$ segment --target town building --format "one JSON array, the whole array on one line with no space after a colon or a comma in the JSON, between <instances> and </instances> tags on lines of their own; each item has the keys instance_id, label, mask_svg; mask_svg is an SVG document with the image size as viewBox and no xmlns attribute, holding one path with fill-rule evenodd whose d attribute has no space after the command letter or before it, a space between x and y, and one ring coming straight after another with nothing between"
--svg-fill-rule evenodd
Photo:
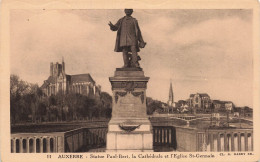
<instances>
[{"instance_id":1,"label":"town building","mask_svg":"<svg viewBox=\"0 0 260 162\"><path fill-rule=\"evenodd\" d=\"M61 64L57 62L55 63L50 63L50 75L47 80L46 79L41 87L41 88L46 96L56 95L56 94L60 92L63 94L76 93L84 95L91 97L97 97L99 96L101 91L101 87L96 85L95 81L93 79L89 73L84 74L70 75L66 74L65 69L65 63L63 59Z\"/></svg>"}]
</instances>

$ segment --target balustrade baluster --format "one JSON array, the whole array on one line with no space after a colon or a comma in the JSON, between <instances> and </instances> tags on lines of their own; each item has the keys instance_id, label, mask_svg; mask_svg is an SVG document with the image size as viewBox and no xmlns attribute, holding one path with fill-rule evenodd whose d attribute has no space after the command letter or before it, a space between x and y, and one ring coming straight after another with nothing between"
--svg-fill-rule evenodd
<instances>
[{"instance_id":1,"label":"balustrade baluster","mask_svg":"<svg viewBox=\"0 0 260 162\"><path fill-rule=\"evenodd\" d=\"M48 136L46 139L46 152L49 153L50 151L50 138Z\"/></svg>"},{"instance_id":2,"label":"balustrade baluster","mask_svg":"<svg viewBox=\"0 0 260 162\"><path fill-rule=\"evenodd\" d=\"M235 151L234 142L234 133L232 131L231 136L231 151Z\"/></svg>"},{"instance_id":3,"label":"balustrade baluster","mask_svg":"<svg viewBox=\"0 0 260 162\"><path fill-rule=\"evenodd\" d=\"M251 132L251 151L255 151L254 150L253 144L254 146L253 139L253 132Z\"/></svg>"},{"instance_id":4,"label":"balustrade baluster","mask_svg":"<svg viewBox=\"0 0 260 162\"><path fill-rule=\"evenodd\" d=\"M57 153L58 151L58 145L57 147L58 143L57 141L57 137L56 135L53 139L53 152Z\"/></svg>"},{"instance_id":5,"label":"balustrade baluster","mask_svg":"<svg viewBox=\"0 0 260 162\"><path fill-rule=\"evenodd\" d=\"M227 133L224 133L224 151L228 151L228 146Z\"/></svg>"},{"instance_id":6,"label":"balustrade baluster","mask_svg":"<svg viewBox=\"0 0 260 162\"><path fill-rule=\"evenodd\" d=\"M90 141L91 147L94 143L94 136L92 131L91 129L90 136Z\"/></svg>"},{"instance_id":7,"label":"balustrade baluster","mask_svg":"<svg viewBox=\"0 0 260 162\"><path fill-rule=\"evenodd\" d=\"M245 132L244 137L245 147L245 151L248 151L248 134L249 133Z\"/></svg>"},{"instance_id":8,"label":"balustrade baluster","mask_svg":"<svg viewBox=\"0 0 260 162\"><path fill-rule=\"evenodd\" d=\"M104 133L104 129L102 129L101 134L101 143L103 146L104 142L104 138L105 134Z\"/></svg>"},{"instance_id":9,"label":"balustrade baluster","mask_svg":"<svg viewBox=\"0 0 260 162\"><path fill-rule=\"evenodd\" d=\"M220 152L221 150L220 136L220 134L217 134L217 151Z\"/></svg>"},{"instance_id":10,"label":"balustrade baluster","mask_svg":"<svg viewBox=\"0 0 260 162\"><path fill-rule=\"evenodd\" d=\"M211 141L209 141L210 147L210 151L212 152L217 150L214 150L214 134L210 133L209 136L210 136L209 140Z\"/></svg>"},{"instance_id":11,"label":"balustrade baluster","mask_svg":"<svg viewBox=\"0 0 260 162\"><path fill-rule=\"evenodd\" d=\"M169 144L169 130L171 129L167 128L167 135L166 133L167 137L167 144Z\"/></svg>"},{"instance_id":12,"label":"balustrade baluster","mask_svg":"<svg viewBox=\"0 0 260 162\"><path fill-rule=\"evenodd\" d=\"M86 130L84 128L83 135L83 146L86 146Z\"/></svg>"},{"instance_id":13,"label":"balustrade baluster","mask_svg":"<svg viewBox=\"0 0 260 162\"><path fill-rule=\"evenodd\" d=\"M237 137L238 139L238 151L241 151L241 134L239 132Z\"/></svg>"},{"instance_id":14,"label":"balustrade baluster","mask_svg":"<svg viewBox=\"0 0 260 162\"><path fill-rule=\"evenodd\" d=\"M43 153L43 137L42 137L38 140L40 140L40 153Z\"/></svg>"},{"instance_id":15,"label":"balustrade baluster","mask_svg":"<svg viewBox=\"0 0 260 162\"><path fill-rule=\"evenodd\" d=\"M172 142L172 128L170 128L169 131L169 143L171 146Z\"/></svg>"},{"instance_id":16,"label":"balustrade baluster","mask_svg":"<svg viewBox=\"0 0 260 162\"><path fill-rule=\"evenodd\" d=\"M107 130L106 128L104 131L104 143L106 143Z\"/></svg>"},{"instance_id":17,"label":"balustrade baluster","mask_svg":"<svg viewBox=\"0 0 260 162\"><path fill-rule=\"evenodd\" d=\"M153 144L155 144L156 136L156 132L154 131L156 131L154 127L153 129Z\"/></svg>"},{"instance_id":18,"label":"balustrade baluster","mask_svg":"<svg viewBox=\"0 0 260 162\"><path fill-rule=\"evenodd\" d=\"M74 137L72 133L71 137L72 141L72 152L74 152L74 138L72 137Z\"/></svg>"},{"instance_id":19,"label":"balustrade baluster","mask_svg":"<svg viewBox=\"0 0 260 162\"><path fill-rule=\"evenodd\" d=\"M92 139L92 144L95 145L96 144L95 141L95 133L94 129L92 133L92 137L93 141Z\"/></svg>"},{"instance_id":20,"label":"balustrade baluster","mask_svg":"<svg viewBox=\"0 0 260 162\"><path fill-rule=\"evenodd\" d=\"M155 143L159 142L158 141L158 129L156 127L155 132Z\"/></svg>"},{"instance_id":21,"label":"balustrade baluster","mask_svg":"<svg viewBox=\"0 0 260 162\"><path fill-rule=\"evenodd\" d=\"M27 138L26 141L26 152L29 153L30 153L30 142L29 144L30 138Z\"/></svg>"},{"instance_id":22,"label":"balustrade baluster","mask_svg":"<svg viewBox=\"0 0 260 162\"><path fill-rule=\"evenodd\" d=\"M96 145L99 145L99 130L97 130L96 133Z\"/></svg>"},{"instance_id":23,"label":"balustrade baluster","mask_svg":"<svg viewBox=\"0 0 260 162\"><path fill-rule=\"evenodd\" d=\"M16 153L16 139L14 137L13 142L13 153Z\"/></svg>"},{"instance_id":24,"label":"balustrade baluster","mask_svg":"<svg viewBox=\"0 0 260 162\"><path fill-rule=\"evenodd\" d=\"M157 134L157 128L154 128L154 136L155 140L154 138L154 143L156 143L158 138L157 136L158 132Z\"/></svg>"},{"instance_id":25,"label":"balustrade baluster","mask_svg":"<svg viewBox=\"0 0 260 162\"><path fill-rule=\"evenodd\" d=\"M36 137L34 137L33 142L33 152L36 153Z\"/></svg>"},{"instance_id":26,"label":"balustrade baluster","mask_svg":"<svg viewBox=\"0 0 260 162\"><path fill-rule=\"evenodd\" d=\"M76 146L78 146L77 150L80 149L81 145L80 147L80 133L78 132L77 134L78 138L77 143L78 141L78 145Z\"/></svg>"},{"instance_id":27,"label":"balustrade baluster","mask_svg":"<svg viewBox=\"0 0 260 162\"><path fill-rule=\"evenodd\" d=\"M165 143L165 131L164 133L165 129L163 127L162 130L162 141L161 142L162 144Z\"/></svg>"},{"instance_id":28,"label":"balustrade baluster","mask_svg":"<svg viewBox=\"0 0 260 162\"><path fill-rule=\"evenodd\" d=\"M23 138L20 138L19 141L19 153L23 153Z\"/></svg>"},{"instance_id":29,"label":"balustrade baluster","mask_svg":"<svg viewBox=\"0 0 260 162\"><path fill-rule=\"evenodd\" d=\"M162 128L160 128L160 144L162 144Z\"/></svg>"}]
</instances>

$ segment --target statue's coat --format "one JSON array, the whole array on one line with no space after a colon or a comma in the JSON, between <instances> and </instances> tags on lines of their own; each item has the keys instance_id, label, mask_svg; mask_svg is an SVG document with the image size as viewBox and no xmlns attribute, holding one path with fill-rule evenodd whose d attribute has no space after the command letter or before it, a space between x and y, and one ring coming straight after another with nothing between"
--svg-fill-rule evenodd
<instances>
[{"instance_id":1,"label":"statue's coat","mask_svg":"<svg viewBox=\"0 0 260 162\"><path fill-rule=\"evenodd\" d=\"M120 46L120 40L121 30L122 22L125 17L125 15L123 18L119 19L117 23L113 26L112 25L111 30L116 31L117 31L117 34L115 47L114 51L117 52L122 52L123 48L121 47ZM134 22L135 27L136 39L136 49L138 53L140 50L139 45L138 47L138 42L144 42L142 37L140 29L138 23L136 19L132 17L132 18Z\"/></svg>"}]
</instances>

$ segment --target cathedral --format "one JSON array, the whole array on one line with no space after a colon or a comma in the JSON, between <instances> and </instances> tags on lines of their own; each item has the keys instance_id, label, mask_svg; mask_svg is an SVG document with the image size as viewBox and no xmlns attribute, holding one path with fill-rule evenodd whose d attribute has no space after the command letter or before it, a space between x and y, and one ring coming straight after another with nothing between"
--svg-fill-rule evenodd
<instances>
[{"instance_id":1,"label":"cathedral","mask_svg":"<svg viewBox=\"0 0 260 162\"><path fill-rule=\"evenodd\" d=\"M190 107L196 110L194 111L196 112L205 112L210 111L211 100L210 97L207 93L197 93L195 94L190 94L190 97L188 101Z\"/></svg>"},{"instance_id":2,"label":"cathedral","mask_svg":"<svg viewBox=\"0 0 260 162\"><path fill-rule=\"evenodd\" d=\"M99 96L101 91L101 87L96 85L95 81L93 79L90 74L86 74L68 75L65 72L65 63L63 59L61 64L57 62L55 63L50 63L50 75L47 80L46 79L41 87L41 88L46 96L56 95L58 92L62 92L64 94L72 93L76 93L84 95L91 97L97 97Z\"/></svg>"}]
</instances>

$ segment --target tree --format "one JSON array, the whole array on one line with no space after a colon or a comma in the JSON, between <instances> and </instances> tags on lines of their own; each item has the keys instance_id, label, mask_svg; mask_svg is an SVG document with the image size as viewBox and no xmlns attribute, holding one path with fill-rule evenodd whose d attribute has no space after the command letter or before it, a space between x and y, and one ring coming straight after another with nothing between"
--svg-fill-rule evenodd
<instances>
[{"instance_id":1,"label":"tree","mask_svg":"<svg viewBox=\"0 0 260 162\"><path fill-rule=\"evenodd\" d=\"M77 97L75 93L69 93L71 94L67 94L65 97L65 103L68 107L68 113L70 114L69 118L72 120L75 120L77 117L76 113L77 109L77 105L76 107L77 101Z\"/></svg>"},{"instance_id":2,"label":"tree","mask_svg":"<svg viewBox=\"0 0 260 162\"><path fill-rule=\"evenodd\" d=\"M27 121L31 115L32 121L36 122L36 119L39 118L41 122L41 118L45 113L45 107L44 103L41 102L43 94L42 90L41 90L37 84L34 84L26 82L20 79L19 76L11 74L10 79L10 103L11 117L11 121L14 125L17 121Z\"/></svg>"},{"instance_id":3,"label":"tree","mask_svg":"<svg viewBox=\"0 0 260 162\"><path fill-rule=\"evenodd\" d=\"M164 104L164 103L160 101L155 100L151 99L153 98L147 97L146 101L147 105L147 114L150 115L154 113L152 112L158 111L156 112L161 112L163 111L162 104Z\"/></svg>"},{"instance_id":4,"label":"tree","mask_svg":"<svg viewBox=\"0 0 260 162\"><path fill-rule=\"evenodd\" d=\"M37 122L37 121L41 122L44 115L46 115L46 104L48 103L44 103L43 97L43 93L39 86L36 84L29 83L29 91L27 95L31 96L30 97L30 101L29 99L28 103L31 103L31 109L33 113L32 115L33 117L33 122Z\"/></svg>"},{"instance_id":5,"label":"tree","mask_svg":"<svg viewBox=\"0 0 260 162\"><path fill-rule=\"evenodd\" d=\"M110 95L106 92L101 92L100 97L100 103L101 107L100 112L101 110L101 116L103 116L107 118L111 118L112 108L112 96Z\"/></svg>"},{"instance_id":6,"label":"tree","mask_svg":"<svg viewBox=\"0 0 260 162\"><path fill-rule=\"evenodd\" d=\"M10 105L11 121L14 125L17 121L19 121L23 118L25 114L22 112L27 112L23 110L26 108L25 103L23 100L23 96L27 93L28 93L29 89L29 85L27 82L20 80L20 79L18 75L13 75L13 73L10 77ZM23 113L20 113L21 112Z\"/></svg>"}]
</instances>

